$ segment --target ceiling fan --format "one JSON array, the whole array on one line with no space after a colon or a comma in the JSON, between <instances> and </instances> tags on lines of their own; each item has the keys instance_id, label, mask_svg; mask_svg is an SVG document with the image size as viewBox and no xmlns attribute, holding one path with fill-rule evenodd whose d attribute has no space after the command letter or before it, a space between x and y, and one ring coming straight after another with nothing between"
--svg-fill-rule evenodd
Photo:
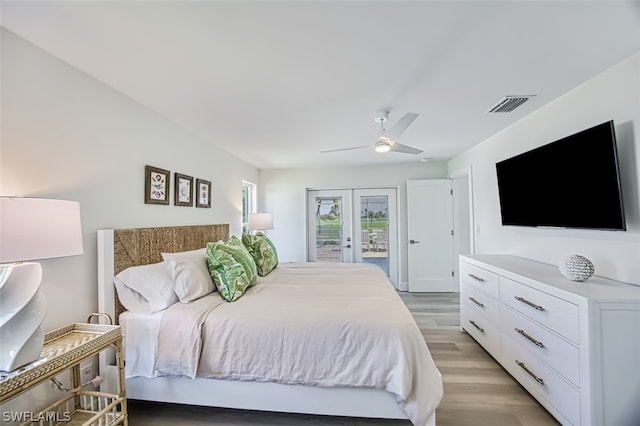
<instances>
[{"instance_id":1,"label":"ceiling fan","mask_svg":"<svg viewBox=\"0 0 640 426\"><path fill-rule=\"evenodd\" d=\"M384 127L384 123L388 120L389 114L389 110L381 110L376 113L374 121L380 124L382 132L375 144L371 145L320 151L324 153L369 148L373 147L376 152L384 153L388 151L411 154L419 154L424 151L396 142L396 140L413 122L418 116L418 114L410 112L406 114L399 120L387 132Z\"/></svg>"}]
</instances>

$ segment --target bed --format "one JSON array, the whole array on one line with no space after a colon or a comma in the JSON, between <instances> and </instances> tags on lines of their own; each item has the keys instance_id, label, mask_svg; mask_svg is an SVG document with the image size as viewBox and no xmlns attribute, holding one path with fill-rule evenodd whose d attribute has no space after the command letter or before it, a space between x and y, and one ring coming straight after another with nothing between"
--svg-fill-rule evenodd
<instances>
[{"instance_id":1,"label":"bed","mask_svg":"<svg viewBox=\"0 0 640 426\"><path fill-rule=\"evenodd\" d=\"M228 239L228 225L203 225L199 226L99 230L98 235L99 311L112 314L124 329L127 397L133 399L241 409L372 418L408 419L415 425L435 425L435 409L442 396L442 380L422 336L411 315L383 273L374 266L361 264L282 263L246 291L240 299L231 303L224 301L216 291L189 303L175 303L156 313L126 312L113 285L115 275L128 268L162 262L161 253L183 252L204 247L207 242ZM106 392L115 384L117 375L112 357L107 354L100 359L100 370L105 379Z\"/></svg>"}]
</instances>

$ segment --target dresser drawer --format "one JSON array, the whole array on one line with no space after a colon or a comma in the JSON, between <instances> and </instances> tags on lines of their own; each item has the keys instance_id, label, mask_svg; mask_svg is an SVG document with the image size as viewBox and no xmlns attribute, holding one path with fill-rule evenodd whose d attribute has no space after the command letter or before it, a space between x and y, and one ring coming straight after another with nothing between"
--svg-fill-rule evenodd
<instances>
[{"instance_id":1,"label":"dresser drawer","mask_svg":"<svg viewBox=\"0 0 640 426\"><path fill-rule=\"evenodd\" d=\"M578 306L565 300L564 300L504 277L500 277L500 300L517 311L555 332L565 337L575 343L579 343L578 314Z\"/></svg>"},{"instance_id":2,"label":"dresser drawer","mask_svg":"<svg viewBox=\"0 0 640 426\"><path fill-rule=\"evenodd\" d=\"M468 301L462 301L461 306L460 315L461 327L470 335L488 352L495 358L499 357L500 345L500 328L492 323L484 316L476 311L470 306L472 302Z\"/></svg>"},{"instance_id":3,"label":"dresser drawer","mask_svg":"<svg viewBox=\"0 0 640 426\"><path fill-rule=\"evenodd\" d=\"M460 281L470 286L487 294L496 299L498 299L498 292L499 286L498 275L494 273L466 262L462 261L460 264Z\"/></svg>"},{"instance_id":4,"label":"dresser drawer","mask_svg":"<svg viewBox=\"0 0 640 426\"><path fill-rule=\"evenodd\" d=\"M579 353L578 348L565 340L559 337L527 318L507 307L503 305L500 314L502 332L514 340L518 342L533 354L578 387L580 387L579 370Z\"/></svg>"},{"instance_id":5,"label":"dresser drawer","mask_svg":"<svg viewBox=\"0 0 640 426\"><path fill-rule=\"evenodd\" d=\"M499 326L500 322L499 315L500 309L500 305L498 301L490 297L485 293L477 291L468 285L463 283L462 282L460 289L461 306L476 312L487 319L494 324Z\"/></svg>"},{"instance_id":6,"label":"dresser drawer","mask_svg":"<svg viewBox=\"0 0 640 426\"><path fill-rule=\"evenodd\" d=\"M503 335L502 356L503 366L537 399L564 424L568 423L575 425L580 425L580 394L577 390L545 364L539 360L518 343Z\"/></svg>"}]
</instances>

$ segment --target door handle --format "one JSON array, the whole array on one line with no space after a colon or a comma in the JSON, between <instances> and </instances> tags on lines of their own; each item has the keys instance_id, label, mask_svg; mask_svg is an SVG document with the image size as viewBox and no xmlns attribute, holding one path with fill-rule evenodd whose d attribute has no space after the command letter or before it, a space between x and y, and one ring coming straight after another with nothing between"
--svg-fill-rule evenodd
<instances>
[{"instance_id":1,"label":"door handle","mask_svg":"<svg viewBox=\"0 0 640 426\"><path fill-rule=\"evenodd\" d=\"M345 248L351 248L352 247L351 244L347 244L347 245L342 246Z\"/></svg>"},{"instance_id":2,"label":"door handle","mask_svg":"<svg viewBox=\"0 0 640 426\"><path fill-rule=\"evenodd\" d=\"M417 244L420 242L412 239L408 241L410 242L408 243L413 244Z\"/></svg>"}]
</instances>

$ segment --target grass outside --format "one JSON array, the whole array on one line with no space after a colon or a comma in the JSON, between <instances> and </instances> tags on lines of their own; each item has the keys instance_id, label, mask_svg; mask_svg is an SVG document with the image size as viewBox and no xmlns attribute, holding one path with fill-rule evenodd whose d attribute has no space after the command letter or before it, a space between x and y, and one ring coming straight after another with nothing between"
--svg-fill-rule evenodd
<instances>
[{"instance_id":1,"label":"grass outside","mask_svg":"<svg viewBox=\"0 0 640 426\"><path fill-rule=\"evenodd\" d=\"M341 225L339 218L334 220L321 220L316 225L316 238L317 242L321 242L328 243L336 240L341 243L341 237L340 233ZM371 219L363 218L361 221L361 230L388 230L388 224L386 219Z\"/></svg>"}]
</instances>

